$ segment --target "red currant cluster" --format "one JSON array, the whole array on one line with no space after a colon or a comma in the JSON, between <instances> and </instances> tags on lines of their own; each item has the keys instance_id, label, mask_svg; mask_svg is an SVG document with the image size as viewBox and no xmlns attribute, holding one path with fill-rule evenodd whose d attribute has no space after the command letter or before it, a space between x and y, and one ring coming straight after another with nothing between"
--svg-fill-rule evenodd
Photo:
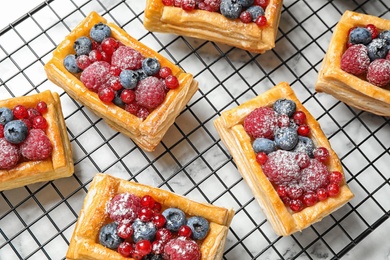
<instances>
[{"instance_id":1,"label":"red currant cluster","mask_svg":"<svg viewBox=\"0 0 390 260\"><path fill-rule=\"evenodd\" d=\"M326 165L329 163L329 151L324 147L315 147L313 142L310 137L311 133L310 128L307 123L307 119L306 114L302 111L297 111L295 103L290 100L285 99L281 99L274 103L273 109L268 107L255 109L244 119L244 128L248 134L253 138L253 148L256 154L256 160L261 166L264 173L274 186L278 194L284 203L294 212L298 212L305 208L313 205L318 202L338 195L340 191L340 185L343 180L343 176L341 172L335 171L329 171Z\"/></svg>"},{"instance_id":2,"label":"red currant cluster","mask_svg":"<svg viewBox=\"0 0 390 260\"><path fill-rule=\"evenodd\" d=\"M168 208L162 212L162 205L149 195L139 197L129 193L120 193L113 197L110 201L107 207L107 212L113 222L101 227L99 239L101 244L112 249L116 249L122 256L137 259L143 259L154 256L154 259L164 259L161 257L171 257L175 256L179 259L199 259L200 255L200 251L198 243L194 241L193 232L190 226L186 224L186 216L179 209L173 208ZM180 226L176 226L177 222L181 223ZM177 258L168 258L172 260ZM197 226L198 230L201 227Z\"/></svg>"},{"instance_id":3,"label":"red currant cluster","mask_svg":"<svg viewBox=\"0 0 390 260\"><path fill-rule=\"evenodd\" d=\"M50 156L52 149L52 145L45 132L48 127L48 123L43 114L47 112L48 108L45 102L42 101L37 103L35 107L28 107L21 105L17 105L11 109L4 107L0 107L0 169L10 169L17 165L20 161L25 161L44 160Z\"/></svg>"}]
</instances>

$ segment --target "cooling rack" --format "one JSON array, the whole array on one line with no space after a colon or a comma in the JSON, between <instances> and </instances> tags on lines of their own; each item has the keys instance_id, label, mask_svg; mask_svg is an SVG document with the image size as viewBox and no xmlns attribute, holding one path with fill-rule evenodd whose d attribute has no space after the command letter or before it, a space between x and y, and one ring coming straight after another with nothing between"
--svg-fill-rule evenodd
<instances>
[{"instance_id":1,"label":"cooling rack","mask_svg":"<svg viewBox=\"0 0 390 260\"><path fill-rule=\"evenodd\" d=\"M152 33L145 30L142 24L145 1L101 0L53 0L44 2L0 31L0 99L31 94L49 89L60 94L69 137L71 141L76 172L72 177L28 186L0 193L0 259L64 259L71 235L91 180L97 172L109 173L115 176L167 189L196 200L234 208L236 212L228 236L223 259L340 259L388 219L390 210L389 193L390 128L389 119L351 108L328 95L316 93L314 87L317 74L334 28L342 13L347 9L390 19L389 2L384 0L370 1L327 1L323 0L305 1L284 0L276 48L261 55L206 41L166 34ZM287 81L310 112L317 118L342 162L348 183L356 198L339 210L300 233L287 237L276 236L240 175L229 153L220 140L212 123L222 111L236 106L274 86L281 81ZM89 110L70 98L65 92L47 80L43 68L56 46L90 11L95 11L124 28L131 35L164 55L193 75L199 82L200 89L179 116L154 153L145 153L128 138L112 130Z\"/></svg>"}]
</instances>

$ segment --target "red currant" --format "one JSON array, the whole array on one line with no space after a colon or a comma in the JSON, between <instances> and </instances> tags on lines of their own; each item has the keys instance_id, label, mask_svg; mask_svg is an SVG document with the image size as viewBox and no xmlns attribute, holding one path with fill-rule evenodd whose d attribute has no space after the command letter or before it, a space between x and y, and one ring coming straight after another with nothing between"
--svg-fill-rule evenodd
<instances>
[{"instance_id":1,"label":"red currant","mask_svg":"<svg viewBox=\"0 0 390 260\"><path fill-rule=\"evenodd\" d=\"M152 218L152 221L157 228L161 228L164 227L166 223L166 218L160 213L155 214Z\"/></svg>"},{"instance_id":2,"label":"red currant","mask_svg":"<svg viewBox=\"0 0 390 260\"><path fill-rule=\"evenodd\" d=\"M133 252L133 248L131 243L126 241L124 242L123 242L118 246L117 250L122 256L126 257L130 256Z\"/></svg>"},{"instance_id":3,"label":"red currant","mask_svg":"<svg viewBox=\"0 0 390 260\"><path fill-rule=\"evenodd\" d=\"M124 239L132 238L131 237L134 232L131 222L122 222L118 224L117 230L118 236Z\"/></svg>"},{"instance_id":4,"label":"red currant","mask_svg":"<svg viewBox=\"0 0 390 260\"><path fill-rule=\"evenodd\" d=\"M164 251L165 242L164 244L163 242L159 240L156 240L152 242L152 253L156 255L161 255Z\"/></svg>"},{"instance_id":5,"label":"red currant","mask_svg":"<svg viewBox=\"0 0 390 260\"><path fill-rule=\"evenodd\" d=\"M77 57L76 62L77 66L82 70L85 70L88 66L92 64L92 62L89 57L88 55L81 55Z\"/></svg>"},{"instance_id":6,"label":"red currant","mask_svg":"<svg viewBox=\"0 0 390 260\"><path fill-rule=\"evenodd\" d=\"M269 0L254 0L254 5L256 5L261 6L265 11L265 9L268 5L269 4Z\"/></svg>"},{"instance_id":7,"label":"red currant","mask_svg":"<svg viewBox=\"0 0 390 260\"><path fill-rule=\"evenodd\" d=\"M144 222L147 222L151 220L154 214L153 210L150 208L143 208L139 211L138 215L139 219Z\"/></svg>"},{"instance_id":8,"label":"red currant","mask_svg":"<svg viewBox=\"0 0 390 260\"><path fill-rule=\"evenodd\" d=\"M4 136L4 125L2 124L0 124L0 138L3 138Z\"/></svg>"},{"instance_id":9,"label":"red currant","mask_svg":"<svg viewBox=\"0 0 390 260\"><path fill-rule=\"evenodd\" d=\"M112 74L114 76L119 77L120 74L122 70L118 67L114 66L111 66L110 69L110 74Z\"/></svg>"},{"instance_id":10,"label":"red currant","mask_svg":"<svg viewBox=\"0 0 390 260\"><path fill-rule=\"evenodd\" d=\"M278 126L282 128L282 127L286 127L290 126L290 120L289 116L285 114L282 114L278 116Z\"/></svg>"},{"instance_id":11,"label":"red currant","mask_svg":"<svg viewBox=\"0 0 390 260\"><path fill-rule=\"evenodd\" d=\"M156 212L161 212L162 207L160 203L159 202L155 202L154 207L153 205L153 210Z\"/></svg>"},{"instance_id":12,"label":"red currant","mask_svg":"<svg viewBox=\"0 0 390 260\"><path fill-rule=\"evenodd\" d=\"M329 152L327 148L323 147L319 147L315 149L313 153L314 154L314 158L318 160L319 161L324 163L325 162L329 159Z\"/></svg>"},{"instance_id":13,"label":"red currant","mask_svg":"<svg viewBox=\"0 0 390 260\"><path fill-rule=\"evenodd\" d=\"M178 235L181 236L188 238L190 238L192 234L192 231L190 227L186 225L184 225L180 227L178 231Z\"/></svg>"},{"instance_id":14,"label":"red currant","mask_svg":"<svg viewBox=\"0 0 390 260\"><path fill-rule=\"evenodd\" d=\"M101 53L102 57L101 61L102 60L103 61L107 61L105 62L111 63L111 59L112 55L108 54L107 53L102 51Z\"/></svg>"},{"instance_id":15,"label":"red currant","mask_svg":"<svg viewBox=\"0 0 390 260\"><path fill-rule=\"evenodd\" d=\"M149 195L146 195L141 198L141 206L143 207L147 207L151 209L154 207L155 203L155 201L153 197Z\"/></svg>"},{"instance_id":16,"label":"red currant","mask_svg":"<svg viewBox=\"0 0 390 260\"><path fill-rule=\"evenodd\" d=\"M93 51L90 51L89 55L88 55L90 60L92 63L97 61L101 61L102 60L102 56L101 52L95 49L91 50Z\"/></svg>"},{"instance_id":17,"label":"red currant","mask_svg":"<svg viewBox=\"0 0 390 260\"><path fill-rule=\"evenodd\" d=\"M248 23L252 22L252 14L251 16L250 12L246 11L242 11L244 12L241 12L240 17L239 17L241 21L241 22L246 23Z\"/></svg>"},{"instance_id":18,"label":"red currant","mask_svg":"<svg viewBox=\"0 0 390 260\"><path fill-rule=\"evenodd\" d=\"M92 50L96 50L100 49L100 44L98 42L94 41L92 41Z\"/></svg>"},{"instance_id":19,"label":"red currant","mask_svg":"<svg viewBox=\"0 0 390 260\"><path fill-rule=\"evenodd\" d=\"M297 153L295 157L295 159L297 162L298 166L302 169L303 169L309 166L310 162L310 157L305 153Z\"/></svg>"},{"instance_id":20,"label":"red currant","mask_svg":"<svg viewBox=\"0 0 390 260\"><path fill-rule=\"evenodd\" d=\"M135 251L139 253L144 256L148 254L152 251L152 245L150 241L148 240L139 240L135 245Z\"/></svg>"},{"instance_id":21,"label":"red currant","mask_svg":"<svg viewBox=\"0 0 390 260\"><path fill-rule=\"evenodd\" d=\"M48 128L48 124L46 119L42 116L37 116L32 119L32 128L36 129L40 129L44 130Z\"/></svg>"},{"instance_id":22,"label":"red currant","mask_svg":"<svg viewBox=\"0 0 390 260\"><path fill-rule=\"evenodd\" d=\"M304 206L302 201L299 199L295 199L291 200L289 205L291 210L295 212L298 212L302 210Z\"/></svg>"},{"instance_id":23,"label":"red currant","mask_svg":"<svg viewBox=\"0 0 390 260\"><path fill-rule=\"evenodd\" d=\"M263 152L260 152L256 154L256 160L260 165L264 165L268 159L268 158L267 154Z\"/></svg>"},{"instance_id":24,"label":"red currant","mask_svg":"<svg viewBox=\"0 0 390 260\"><path fill-rule=\"evenodd\" d=\"M297 130L297 131L300 136L306 136L306 138L309 134L310 133L310 129L308 125L302 124L304 125L300 125Z\"/></svg>"},{"instance_id":25,"label":"red currant","mask_svg":"<svg viewBox=\"0 0 390 260\"><path fill-rule=\"evenodd\" d=\"M371 32L372 38L373 39L377 38L379 34L379 32L376 26L372 24L368 24L367 26L366 24L366 29L367 29Z\"/></svg>"},{"instance_id":26,"label":"red currant","mask_svg":"<svg viewBox=\"0 0 390 260\"><path fill-rule=\"evenodd\" d=\"M161 242L165 243L172 239L173 235L167 228L160 228L162 229L158 229L156 233L156 240L163 241Z\"/></svg>"},{"instance_id":27,"label":"red currant","mask_svg":"<svg viewBox=\"0 0 390 260\"><path fill-rule=\"evenodd\" d=\"M41 114L45 114L48 110L48 108L46 102L42 101L41 101L37 103L36 108Z\"/></svg>"},{"instance_id":28,"label":"red currant","mask_svg":"<svg viewBox=\"0 0 390 260\"><path fill-rule=\"evenodd\" d=\"M162 3L166 6L172 6L174 4L174 0L162 0Z\"/></svg>"},{"instance_id":29,"label":"red currant","mask_svg":"<svg viewBox=\"0 0 390 260\"><path fill-rule=\"evenodd\" d=\"M25 118L20 120L23 121L26 125L29 131L32 127L32 123L30 119Z\"/></svg>"},{"instance_id":30,"label":"red currant","mask_svg":"<svg viewBox=\"0 0 390 260\"><path fill-rule=\"evenodd\" d=\"M317 198L321 201L322 201L326 200L328 196L327 192L325 188L318 188L316 194L317 192Z\"/></svg>"},{"instance_id":31,"label":"red currant","mask_svg":"<svg viewBox=\"0 0 390 260\"><path fill-rule=\"evenodd\" d=\"M28 118L28 115L27 108L22 105L18 105L14 107L12 111L15 118L19 119Z\"/></svg>"},{"instance_id":32,"label":"red currant","mask_svg":"<svg viewBox=\"0 0 390 260\"><path fill-rule=\"evenodd\" d=\"M293 115L292 117L294 122L299 125L305 124L306 122L306 114L304 112L300 111L296 111Z\"/></svg>"},{"instance_id":33,"label":"red currant","mask_svg":"<svg viewBox=\"0 0 390 260\"><path fill-rule=\"evenodd\" d=\"M179 82L176 76L170 75L165 78L165 83L167 87L167 88L171 89L175 89L175 88L179 87Z\"/></svg>"},{"instance_id":34,"label":"red currant","mask_svg":"<svg viewBox=\"0 0 390 260\"><path fill-rule=\"evenodd\" d=\"M342 182L343 178L343 176L341 172L337 171L331 171L329 175L329 179L330 183L340 184Z\"/></svg>"},{"instance_id":35,"label":"red currant","mask_svg":"<svg viewBox=\"0 0 390 260\"><path fill-rule=\"evenodd\" d=\"M136 116L139 118L142 118L140 119L144 120L148 117L150 113L148 109L144 107L140 107L140 109L138 111Z\"/></svg>"},{"instance_id":36,"label":"red currant","mask_svg":"<svg viewBox=\"0 0 390 260\"><path fill-rule=\"evenodd\" d=\"M103 52L109 55L112 55L113 53L118 47L119 46L118 41L111 37L107 38L105 38L101 43L101 47Z\"/></svg>"},{"instance_id":37,"label":"red currant","mask_svg":"<svg viewBox=\"0 0 390 260\"><path fill-rule=\"evenodd\" d=\"M29 108L27 109L28 115L28 119L32 120L35 116L39 116L41 115L39 111L37 109L33 108Z\"/></svg>"},{"instance_id":38,"label":"red currant","mask_svg":"<svg viewBox=\"0 0 390 260\"><path fill-rule=\"evenodd\" d=\"M310 191L306 193L303 196L302 200L304 204L304 205L308 206L312 206L317 203L318 199L317 194L314 192Z\"/></svg>"},{"instance_id":39,"label":"red currant","mask_svg":"<svg viewBox=\"0 0 390 260\"><path fill-rule=\"evenodd\" d=\"M98 91L98 95L99 97L102 101L107 103L112 101L113 100L115 96L115 92L112 88L108 87L104 87L106 88L102 88Z\"/></svg>"},{"instance_id":40,"label":"red currant","mask_svg":"<svg viewBox=\"0 0 390 260\"><path fill-rule=\"evenodd\" d=\"M194 0L187 0L189 1L182 2L182 5L181 6L183 10L187 11L191 11L195 9L196 5L196 1Z\"/></svg>"},{"instance_id":41,"label":"red currant","mask_svg":"<svg viewBox=\"0 0 390 260\"><path fill-rule=\"evenodd\" d=\"M168 67L161 67L159 71L159 77L164 78L164 79L170 75L172 75L172 70Z\"/></svg>"},{"instance_id":42,"label":"red currant","mask_svg":"<svg viewBox=\"0 0 390 260\"><path fill-rule=\"evenodd\" d=\"M259 27L265 27L267 24L267 18L263 15L262 15L258 17L255 22Z\"/></svg>"},{"instance_id":43,"label":"red currant","mask_svg":"<svg viewBox=\"0 0 390 260\"><path fill-rule=\"evenodd\" d=\"M109 87L113 89L114 91L118 91L118 90L122 89L122 85L121 85L119 77L113 76L108 79L108 80L104 85L105 87Z\"/></svg>"},{"instance_id":44,"label":"red currant","mask_svg":"<svg viewBox=\"0 0 390 260\"><path fill-rule=\"evenodd\" d=\"M332 183L328 185L326 189L329 196L332 197L337 196L339 194L340 190L340 189L339 185L335 183Z\"/></svg>"},{"instance_id":45,"label":"red currant","mask_svg":"<svg viewBox=\"0 0 390 260\"><path fill-rule=\"evenodd\" d=\"M139 111L140 107L137 103L133 102L130 103L125 105L125 110L130 113L134 115L137 115L138 111Z\"/></svg>"},{"instance_id":46,"label":"red currant","mask_svg":"<svg viewBox=\"0 0 390 260\"><path fill-rule=\"evenodd\" d=\"M287 197L287 193L286 186L282 185L278 185L280 186L277 186L277 192L278 194L281 198L286 197Z\"/></svg>"},{"instance_id":47,"label":"red currant","mask_svg":"<svg viewBox=\"0 0 390 260\"><path fill-rule=\"evenodd\" d=\"M288 187L287 189L287 193L288 197L294 200L294 199L298 199L299 198L303 195L303 191L302 188L297 187L293 186L292 187Z\"/></svg>"}]
</instances>

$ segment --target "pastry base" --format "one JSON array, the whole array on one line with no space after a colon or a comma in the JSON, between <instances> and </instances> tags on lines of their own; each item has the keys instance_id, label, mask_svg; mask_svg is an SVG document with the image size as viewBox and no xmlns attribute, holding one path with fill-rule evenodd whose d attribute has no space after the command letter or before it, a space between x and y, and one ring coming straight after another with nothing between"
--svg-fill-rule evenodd
<instances>
[{"instance_id":1,"label":"pastry base","mask_svg":"<svg viewBox=\"0 0 390 260\"><path fill-rule=\"evenodd\" d=\"M346 49L346 45L348 40L348 31L352 28L358 26L364 27L368 24L374 24L380 30L390 30L390 20L382 19L374 16L357 13L350 11L345 11L335 29L330 43L322 64L315 87L316 91L330 94L341 101L353 107L379 115L386 116L390 116L390 90L385 88L381 88L374 85L365 80L344 71L340 68L341 58Z\"/></svg>"},{"instance_id":2,"label":"pastry base","mask_svg":"<svg viewBox=\"0 0 390 260\"><path fill-rule=\"evenodd\" d=\"M281 10L283 2L282 0L271 0L265 11L265 15L269 24L265 27L261 28L254 23L243 24L239 19L231 20L219 13L200 10L195 10L188 13L181 8L170 6L164 6L161 0L147 0L145 11L144 24L145 28L150 31L170 33L223 43L229 45L256 53L262 53L274 47L281 14Z\"/></svg>"},{"instance_id":3,"label":"pastry base","mask_svg":"<svg viewBox=\"0 0 390 260\"><path fill-rule=\"evenodd\" d=\"M249 186L251 190L270 223L278 235L286 236L298 231L300 231L325 217L352 199L353 195L344 180L340 187L340 192L338 196L329 198L310 207L306 207L300 212L294 213L287 208L282 201L271 183L263 172L261 167L256 160L256 155L252 147L252 142L250 137L245 131L243 125L244 118L257 107L272 106L275 101L280 98L284 98L292 100L297 104L297 110L305 112L307 119L307 124L310 126L311 132L309 136L313 141L316 147L322 146L327 148L330 154L330 159L327 166L330 171L338 171L343 173L342 166L336 154L331 147L328 140L322 131L319 124L315 119L296 97L290 86L286 83L282 82L271 89L251 100L237 107L222 113L220 117L215 120L214 124L223 142L230 152L235 162L240 173Z\"/></svg>"},{"instance_id":4,"label":"pastry base","mask_svg":"<svg viewBox=\"0 0 390 260\"><path fill-rule=\"evenodd\" d=\"M194 80L192 74L186 73L163 56L147 47L127 34L124 30L112 23L107 23L106 19L100 16L95 12L91 12L57 47L53 53L53 58L45 65L45 69L48 79L65 90L71 97L90 109L100 117L104 119L107 124L115 130L122 133L130 138L142 149L149 152L154 151L156 146L159 144L164 135L180 113L198 89L198 82ZM178 78L180 85L177 89L170 90L167 94L164 102L158 107L144 120L133 115L112 103L108 104L101 101L96 93L87 89L79 79L79 75L74 75L68 72L63 65L64 58L70 53L74 53L73 44L76 39L81 36L89 35L90 28L100 22L107 24L111 29L112 33L112 37L140 52L145 57L156 57L160 62L161 66L165 66L171 68L173 74Z\"/></svg>"},{"instance_id":5,"label":"pastry base","mask_svg":"<svg viewBox=\"0 0 390 260\"><path fill-rule=\"evenodd\" d=\"M188 215L195 215L202 216L210 221L210 230L208 235L201 243L200 248L202 255L202 259L206 260L217 259L222 259L223 252L229 225L234 215L233 209L227 209L207 204L195 202L186 198L165 190L137 183L116 178L106 174L99 173L94 178L90 186L72 236L66 258L69 260L80 260L84 259L95 260L123 260L130 259L120 255L116 250L109 249L99 244L98 239L100 228L109 221L109 217L106 211L106 206L112 197L119 193L128 192L140 196L149 195L162 205L162 209L170 207L176 207L181 209Z\"/></svg>"},{"instance_id":6,"label":"pastry base","mask_svg":"<svg viewBox=\"0 0 390 260\"><path fill-rule=\"evenodd\" d=\"M67 177L72 175L74 171L74 166L72 158L72 148L68 137L65 123L62 111L60 99L58 93L47 91L28 96L18 97L0 101L0 107L7 107L11 109L17 105L23 105L27 107L35 107L38 102L42 101L46 102L49 111L43 115L49 124L46 133L53 146L52 156L45 160L21 162L13 168L8 170L0 170L0 191L7 190L27 185L38 182L53 180L59 178Z\"/></svg>"}]
</instances>

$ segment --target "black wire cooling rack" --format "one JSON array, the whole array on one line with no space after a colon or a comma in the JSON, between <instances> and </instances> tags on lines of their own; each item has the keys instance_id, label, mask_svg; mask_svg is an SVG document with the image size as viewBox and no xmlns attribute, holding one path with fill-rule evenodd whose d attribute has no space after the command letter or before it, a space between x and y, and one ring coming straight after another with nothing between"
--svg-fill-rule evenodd
<instances>
[{"instance_id":1,"label":"black wire cooling rack","mask_svg":"<svg viewBox=\"0 0 390 260\"><path fill-rule=\"evenodd\" d=\"M97 172L109 173L120 178L129 179L170 190L197 200L234 208L236 212L228 235L224 259L334 259L342 257L388 219L390 211L389 195L390 126L389 119L353 109L325 94L315 93L314 86L318 71L334 28L342 14L346 9L390 19L389 1L330 1L320 0L300 1L284 0L276 47L262 55L251 53L221 44L168 34L150 33L142 25L145 1L101 0L53 0L44 2L19 19L0 31L0 99L31 94L49 89L60 93L67 129L73 149L75 172L72 177L32 185L0 193L0 259L64 259L70 238L90 182ZM320 123L342 161L348 183L356 196L352 201L331 215L300 233L287 237L276 236L237 170L227 150L221 142L212 122L224 110L234 107L274 86L281 81L287 81L293 87L299 98ZM91 11L95 11L124 28L129 34L158 51L195 76L199 83L200 88L153 153L145 153L128 138L112 130L89 110L70 98L65 92L47 80L43 68L58 43Z\"/></svg>"}]
</instances>

